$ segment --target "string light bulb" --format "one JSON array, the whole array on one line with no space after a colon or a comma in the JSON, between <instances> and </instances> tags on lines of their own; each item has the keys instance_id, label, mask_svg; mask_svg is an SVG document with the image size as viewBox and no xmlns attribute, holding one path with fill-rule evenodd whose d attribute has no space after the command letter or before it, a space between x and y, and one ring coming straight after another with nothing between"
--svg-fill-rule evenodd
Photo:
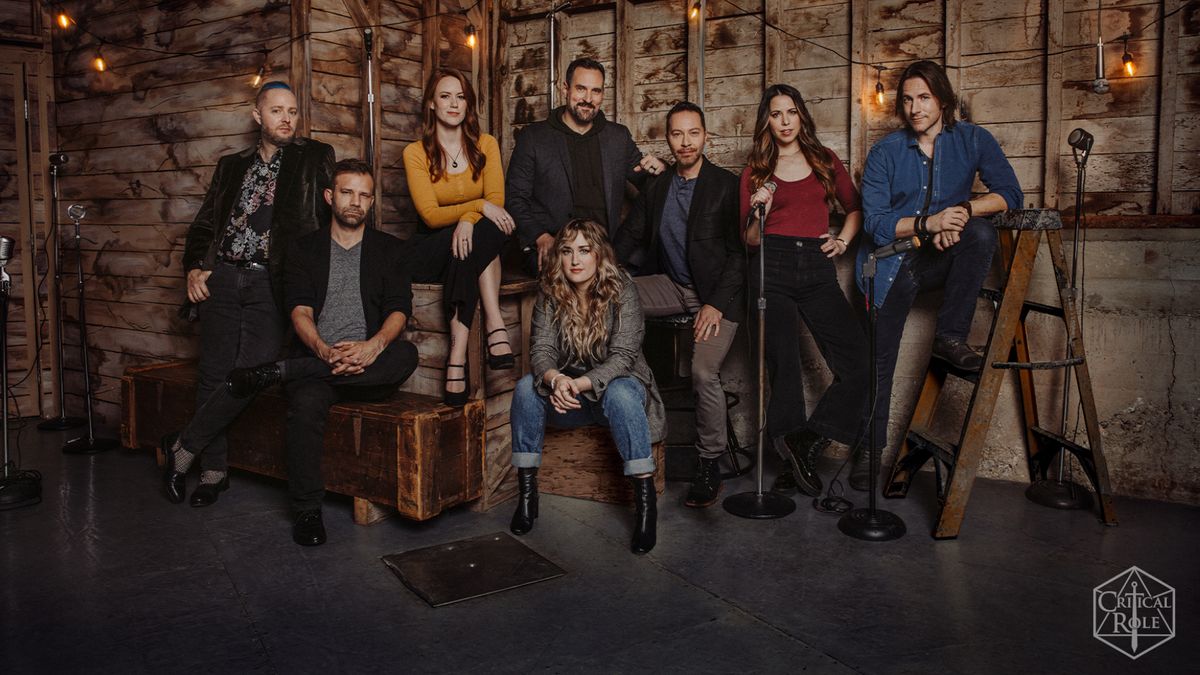
<instances>
[{"instance_id":1,"label":"string light bulb","mask_svg":"<svg viewBox=\"0 0 1200 675\"><path fill-rule=\"evenodd\" d=\"M689 18L695 20L700 16L700 3L697 1L693 3L689 11Z\"/></svg>"},{"instance_id":2,"label":"string light bulb","mask_svg":"<svg viewBox=\"0 0 1200 675\"><path fill-rule=\"evenodd\" d=\"M877 81L875 87L875 93L876 103L882 108L885 104L885 93L884 88L881 82L881 74L883 70L883 66L875 66L877 73Z\"/></svg>"},{"instance_id":3,"label":"string light bulb","mask_svg":"<svg viewBox=\"0 0 1200 675\"><path fill-rule=\"evenodd\" d=\"M257 88L261 85L265 75L265 65L260 67L256 75L252 79L251 83L253 87Z\"/></svg>"},{"instance_id":4,"label":"string light bulb","mask_svg":"<svg viewBox=\"0 0 1200 675\"><path fill-rule=\"evenodd\" d=\"M1123 36L1124 46L1124 52L1122 57L1123 67L1125 72L1128 77L1133 77L1136 71L1133 57L1128 49L1128 43L1129 35L1127 34Z\"/></svg>"},{"instance_id":5,"label":"string light bulb","mask_svg":"<svg viewBox=\"0 0 1200 675\"><path fill-rule=\"evenodd\" d=\"M475 49L477 45L477 32L475 26L472 24L468 24L464 31L466 38L466 43L469 48Z\"/></svg>"},{"instance_id":6,"label":"string light bulb","mask_svg":"<svg viewBox=\"0 0 1200 675\"><path fill-rule=\"evenodd\" d=\"M60 28L64 29L64 30L69 28L72 22L69 16L64 12L59 12L56 16L56 22Z\"/></svg>"},{"instance_id":7,"label":"string light bulb","mask_svg":"<svg viewBox=\"0 0 1200 675\"><path fill-rule=\"evenodd\" d=\"M100 46L98 46L94 54L91 64L94 70L98 72L104 72L109 68L102 54Z\"/></svg>"}]
</instances>

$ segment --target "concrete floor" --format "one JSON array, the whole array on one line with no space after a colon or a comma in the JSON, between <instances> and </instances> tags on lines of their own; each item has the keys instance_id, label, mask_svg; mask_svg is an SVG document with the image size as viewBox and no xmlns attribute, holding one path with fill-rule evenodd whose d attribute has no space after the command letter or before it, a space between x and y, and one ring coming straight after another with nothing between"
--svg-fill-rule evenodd
<instances>
[{"instance_id":1,"label":"concrete floor","mask_svg":"<svg viewBox=\"0 0 1200 675\"><path fill-rule=\"evenodd\" d=\"M332 496L325 507L329 544L305 549L291 543L284 484L235 472L232 489L207 510L168 504L159 494L159 474L150 454L120 450L93 457L60 455L64 434L42 433L28 425L19 434L23 466L44 473L44 501L40 505L0 513L0 650L3 673L219 673L524 672L1110 673L1190 671L1200 664L1196 627L1200 616L1200 509L1126 498L1115 501L1121 526L1105 529L1090 513L1050 511L1026 502L1019 484L977 481L962 534L956 542L931 540L932 481L927 475L907 500L883 502L907 521L910 534L897 542L871 545L842 536L833 517L813 511L806 501L787 519L752 522L731 517L721 509L691 510L680 505L686 485L673 482L660 502L659 545L645 558L627 552L631 513L622 507L544 496L536 529L522 541L568 571L563 578L432 610L384 567L380 556L507 529L509 506L482 515L460 508L420 525L395 518L367 528L353 525L348 501ZM1177 637L1134 662L1092 637L1092 588L1134 564L1176 588ZM752 487L744 478L726 486L726 494Z\"/></svg>"}]
</instances>

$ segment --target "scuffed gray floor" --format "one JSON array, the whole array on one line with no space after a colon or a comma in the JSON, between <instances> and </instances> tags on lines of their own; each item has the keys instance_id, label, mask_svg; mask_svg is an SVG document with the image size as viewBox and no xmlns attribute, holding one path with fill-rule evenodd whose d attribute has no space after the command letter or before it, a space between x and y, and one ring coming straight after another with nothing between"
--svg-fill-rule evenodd
<instances>
[{"instance_id":1,"label":"scuffed gray floor","mask_svg":"<svg viewBox=\"0 0 1200 675\"><path fill-rule=\"evenodd\" d=\"M43 471L45 500L37 506L0 513L0 612L2 673L402 673L406 672L967 673L1185 672L1200 669L1197 624L1200 615L1200 508L1118 498L1119 528L1104 528L1091 513L1050 511L1026 502L1020 485L978 480L959 540L936 542L928 536L933 514L931 477L924 475L907 500L881 502L907 520L910 534L897 542L868 545L840 534L834 517L813 511L806 500L785 520L754 522L733 518L718 507L695 511L680 505L686 486L673 482L660 500L659 545L645 558L627 552L631 511L615 506L544 495L537 527L522 541L568 571L562 578L434 610L405 588L380 561L379 556L507 529L509 505L479 515L461 507L422 525L394 518L368 528L353 525L348 501L331 496L325 508L330 543L310 550L292 544L284 484L235 472L231 489L210 509L168 504L159 494L159 473L150 454L119 451L93 457L63 456L58 451L66 434L40 433L28 425L20 434L23 467ZM1092 588L1133 564L1176 587L1177 638L1134 662L1092 638ZM726 484L726 494L752 488L749 478Z\"/></svg>"}]
</instances>

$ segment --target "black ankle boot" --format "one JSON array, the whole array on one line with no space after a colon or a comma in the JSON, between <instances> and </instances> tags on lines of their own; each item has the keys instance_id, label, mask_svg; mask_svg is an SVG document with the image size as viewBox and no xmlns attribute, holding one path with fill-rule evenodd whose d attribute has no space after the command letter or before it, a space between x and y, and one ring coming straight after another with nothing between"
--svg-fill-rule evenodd
<instances>
[{"instance_id":1,"label":"black ankle boot","mask_svg":"<svg viewBox=\"0 0 1200 675\"><path fill-rule=\"evenodd\" d=\"M700 457L697 464L697 470L685 499L685 506L701 508L709 506L715 503L721 490L722 482L721 473L718 459Z\"/></svg>"},{"instance_id":2,"label":"black ankle boot","mask_svg":"<svg viewBox=\"0 0 1200 675\"><path fill-rule=\"evenodd\" d=\"M823 485L814 463L817 452L828 444L828 440L813 432L805 429L791 432L775 439L776 449L791 465L799 492L812 497L820 496Z\"/></svg>"},{"instance_id":3,"label":"black ankle boot","mask_svg":"<svg viewBox=\"0 0 1200 675\"><path fill-rule=\"evenodd\" d=\"M537 468L518 468L518 499L517 506L511 521L510 529L513 534L520 535L526 534L531 530L538 515Z\"/></svg>"},{"instance_id":4,"label":"black ankle boot","mask_svg":"<svg viewBox=\"0 0 1200 675\"><path fill-rule=\"evenodd\" d=\"M184 502L186 489L186 471L177 471L175 465L175 452L174 447L179 437L179 433L172 433L163 437L161 444L164 457L164 467L162 480L164 495L170 503L177 504Z\"/></svg>"},{"instance_id":5,"label":"black ankle boot","mask_svg":"<svg viewBox=\"0 0 1200 675\"><path fill-rule=\"evenodd\" d=\"M248 398L281 381L281 370L277 363L272 362L249 368L235 368L227 376L226 385L230 393L236 398Z\"/></svg>"},{"instance_id":6,"label":"black ankle boot","mask_svg":"<svg viewBox=\"0 0 1200 675\"><path fill-rule=\"evenodd\" d=\"M635 506L636 510L633 536L630 550L636 554L645 554L652 550L656 543L656 521L657 517L655 481L651 476L642 478L635 477L631 479L633 485Z\"/></svg>"}]
</instances>

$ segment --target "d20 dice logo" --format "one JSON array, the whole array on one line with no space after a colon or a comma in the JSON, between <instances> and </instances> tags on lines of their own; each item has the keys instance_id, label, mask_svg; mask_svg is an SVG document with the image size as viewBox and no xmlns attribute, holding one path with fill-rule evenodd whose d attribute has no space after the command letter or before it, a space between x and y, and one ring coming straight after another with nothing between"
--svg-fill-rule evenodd
<instances>
[{"instance_id":1,"label":"d20 dice logo","mask_svg":"<svg viewBox=\"0 0 1200 675\"><path fill-rule=\"evenodd\" d=\"M1137 659L1175 636L1175 589L1135 566L1095 587L1093 595L1093 632L1095 637L1132 659Z\"/></svg>"}]
</instances>

